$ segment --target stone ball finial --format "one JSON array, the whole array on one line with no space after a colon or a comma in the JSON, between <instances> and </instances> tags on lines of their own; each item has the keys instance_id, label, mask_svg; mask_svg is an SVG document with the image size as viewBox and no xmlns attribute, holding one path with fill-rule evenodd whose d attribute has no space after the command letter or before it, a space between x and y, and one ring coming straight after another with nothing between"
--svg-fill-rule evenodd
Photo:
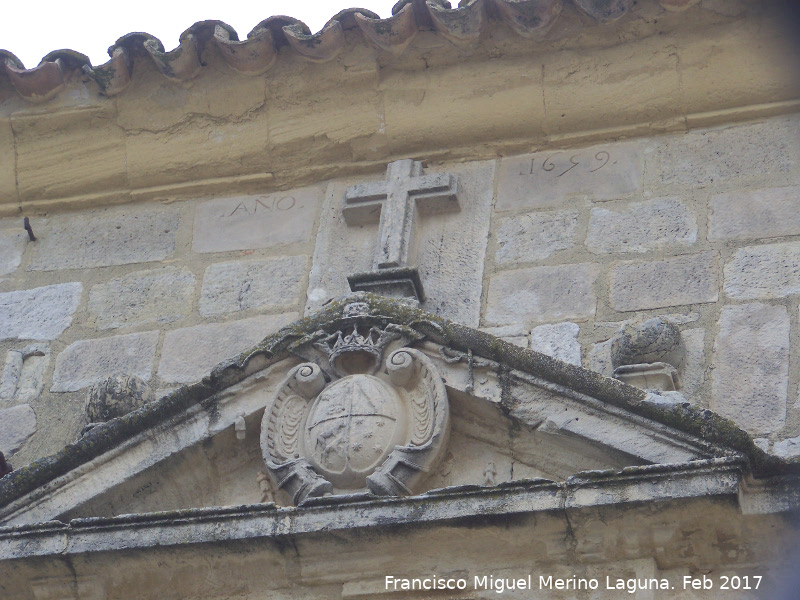
<instances>
[{"instance_id":1,"label":"stone ball finial","mask_svg":"<svg viewBox=\"0 0 800 600\"><path fill-rule=\"evenodd\" d=\"M86 403L86 413L91 423L102 423L125 415L141 407L155 399L154 391L148 383L135 376L117 375L109 378L93 386L88 393Z\"/></svg>"},{"instance_id":2,"label":"stone ball finial","mask_svg":"<svg viewBox=\"0 0 800 600\"><path fill-rule=\"evenodd\" d=\"M685 356L685 349L680 331L674 323L662 317L654 317L643 322L627 324L622 333L612 341L611 350L612 365L615 369L622 366L640 364L666 363L678 370L682 368Z\"/></svg>"}]
</instances>

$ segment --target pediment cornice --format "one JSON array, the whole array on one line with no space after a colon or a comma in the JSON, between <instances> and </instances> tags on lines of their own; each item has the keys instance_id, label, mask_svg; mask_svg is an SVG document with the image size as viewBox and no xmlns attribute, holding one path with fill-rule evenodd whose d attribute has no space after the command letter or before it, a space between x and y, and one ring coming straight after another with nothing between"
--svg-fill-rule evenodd
<instances>
[{"instance_id":1,"label":"pediment cornice","mask_svg":"<svg viewBox=\"0 0 800 600\"><path fill-rule=\"evenodd\" d=\"M226 425L221 416L223 398L234 396L247 379L273 368L288 370L309 359L308 349L318 342L352 327L393 329L406 345L413 344L418 354L432 357L453 393L489 397L500 409L529 428L571 436L628 456L639 455L640 464L734 458L758 479L800 473L800 465L773 457L756 448L748 434L731 422L710 411L690 404L669 404L638 389L589 371L505 342L489 334L454 323L398 301L360 292L330 304L325 310L281 329L253 348L216 367L204 380L181 388L163 398L125 416L101 425L55 455L34 462L0 480L0 508L7 516L34 500L50 496L79 476L113 456L120 455L153 432L203 418L219 430ZM564 407L584 419L540 418L554 402L565 402ZM603 436L630 429L632 438L617 444L603 440ZM638 448L635 436L647 435L652 444ZM186 445L202 441L202 432L186 437ZM474 374L479 371L488 375L484 384L476 381ZM199 427L185 425L186 431Z\"/></svg>"}]
</instances>

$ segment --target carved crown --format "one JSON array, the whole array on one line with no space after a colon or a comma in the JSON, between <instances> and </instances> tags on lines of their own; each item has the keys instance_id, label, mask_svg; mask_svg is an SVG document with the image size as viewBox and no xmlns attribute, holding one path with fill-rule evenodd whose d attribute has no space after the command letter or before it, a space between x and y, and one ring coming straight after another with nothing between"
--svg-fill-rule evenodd
<instances>
[{"instance_id":1,"label":"carved crown","mask_svg":"<svg viewBox=\"0 0 800 600\"><path fill-rule=\"evenodd\" d=\"M373 326L363 335L359 330L358 325L353 325L353 329L349 333L340 330L316 342L316 347L327 354L330 364L335 368L344 372L352 370L347 364L352 362L350 358L359 357L360 368L369 371L373 370L380 362L385 348L389 342L400 337L397 333L384 330Z\"/></svg>"},{"instance_id":2,"label":"carved crown","mask_svg":"<svg viewBox=\"0 0 800 600\"><path fill-rule=\"evenodd\" d=\"M330 356L332 361L338 355L348 352L367 352L377 356L381 354L383 346L379 344L381 338L380 331L373 327L368 331L366 335L361 335L356 326L350 334L343 335L341 331L336 333L336 339L331 350Z\"/></svg>"}]
</instances>

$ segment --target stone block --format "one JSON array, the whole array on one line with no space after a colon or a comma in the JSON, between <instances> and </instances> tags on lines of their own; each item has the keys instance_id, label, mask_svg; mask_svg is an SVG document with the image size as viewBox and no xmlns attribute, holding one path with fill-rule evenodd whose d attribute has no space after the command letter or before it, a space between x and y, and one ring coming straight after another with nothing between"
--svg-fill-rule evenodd
<instances>
[{"instance_id":1,"label":"stone block","mask_svg":"<svg viewBox=\"0 0 800 600\"><path fill-rule=\"evenodd\" d=\"M528 213L504 219L497 233L497 250L495 259L498 264L541 260L560 250L568 249L574 246L577 230L578 213L574 211L552 213Z\"/></svg>"},{"instance_id":2,"label":"stone block","mask_svg":"<svg viewBox=\"0 0 800 600\"><path fill-rule=\"evenodd\" d=\"M133 189L200 181L223 177L241 177L248 174L263 173L267 169L265 163L269 156L268 127L263 112L233 121L217 120L211 126L201 118L185 120L179 128L179 134L175 130L155 131L141 130L128 134L126 138L126 157L128 168L128 183Z\"/></svg>"},{"instance_id":3,"label":"stone block","mask_svg":"<svg viewBox=\"0 0 800 600\"><path fill-rule=\"evenodd\" d=\"M138 377L146 381L150 379L159 335L157 331L116 336L107 338L82 340L72 343L57 356L51 392L70 392L82 389L104 380L113 375L130 375Z\"/></svg>"},{"instance_id":4,"label":"stone block","mask_svg":"<svg viewBox=\"0 0 800 600\"><path fill-rule=\"evenodd\" d=\"M530 349L574 365L581 366L581 347L577 339L580 329L576 323L567 322L563 323L542 325L531 330L531 340Z\"/></svg>"},{"instance_id":5,"label":"stone block","mask_svg":"<svg viewBox=\"0 0 800 600\"><path fill-rule=\"evenodd\" d=\"M486 323L501 324L519 322L531 322L554 321L569 318L575 319L588 318L594 315L596 307L596 298L593 288L594 282L599 273L599 267L593 264L582 264L539 267L499 272L490 278L486 314Z\"/></svg>"},{"instance_id":6,"label":"stone block","mask_svg":"<svg viewBox=\"0 0 800 600\"><path fill-rule=\"evenodd\" d=\"M83 285L79 282L73 282L11 292L0 294L0 340L9 339L54 340L72 323L74 314L79 304Z\"/></svg>"},{"instance_id":7,"label":"stone block","mask_svg":"<svg viewBox=\"0 0 800 600\"><path fill-rule=\"evenodd\" d=\"M258 260L225 262L212 265L206 269L199 304L199 313L204 316L217 315L250 309L275 310L296 307L300 299L300 286L306 275L308 258L304 256L293 256Z\"/></svg>"},{"instance_id":8,"label":"stone block","mask_svg":"<svg viewBox=\"0 0 800 600\"><path fill-rule=\"evenodd\" d=\"M525 329L521 324L514 324L505 326L480 328L481 331L491 334L507 342L523 348L527 348L529 344L528 334Z\"/></svg>"},{"instance_id":9,"label":"stone block","mask_svg":"<svg viewBox=\"0 0 800 600\"><path fill-rule=\"evenodd\" d=\"M629 38L623 43L594 46L591 52L575 47L562 47L555 51L541 53L537 58L544 82L543 104L546 108L543 120L543 126L551 138L558 139L559 135L603 129L648 124L653 128L672 116L683 117L683 109L680 70L673 40L669 40L667 31L664 35Z\"/></svg>"},{"instance_id":10,"label":"stone block","mask_svg":"<svg viewBox=\"0 0 800 600\"><path fill-rule=\"evenodd\" d=\"M52 270L89 268L155 261L160 261L172 254L175 247L175 237L179 222L178 210L171 208L153 208L143 209L135 205L54 217L46 227L36 232L39 237L30 266L31 270L48 271Z\"/></svg>"},{"instance_id":11,"label":"stone block","mask_svg":"<svg viewBox=\"0 0 800 600\"><path fill-rule=\"evenodd\" d=\"M165 85L161 82L151 85L132 86L126 89L124 98L119 97L116 105L118 112L117 123L127 131L145 130L150 132L167 130L180 124L186 125L186 114L206 115L219 124L227 121L239 125L244 131L252 128L242 124L242 120L254 115L259 107L263 105L265 96L265 79L257 77L243 79L232 69L215 69L214 79L195 78L191 88L175 85ZM216 93L220 86L236 85L236 94ZM223 130L217 129L209 137L221 136ZM262 132L254 132L257 136ZM262 118L267 117L261 113Z\"/></svg>"},{"instance_id":12,"label":"stone block","mask_svg":"<svg viewBox=\"0 0 800 600\"><path fill-rule=\"evenodd\" d=\"M18 202L16 184L16 155L14 147L14 137L9 119L0 119L0 206L4 205L11 205ZM1 251L0 256L4 256ZM0 260L0 265L2 265L2 260Z\"/></svg>"},{"instance_id":13,"label":"stone block","mask_svg":"<svg viewBox=\"0 0 800 600\"><path fill-rule=\"evenodd\" d=\"M308 79L298 86L290 85L285 78L269 106L269 139L273 152L296 152L299 146L307 150L308 142L344 144L356 138L365 138L379 131L384 123L382 117L383 105L382 96L371 90L354 94L351 90L334 86L323 90ZM325 110L318 110L321 104L325 106Z\"/></svg>"},{"instance_id":14,"label":"stone block","mask_svg":"<svg viewBox=\"0 0 800 600\"><path fill-rule=\"evenodd\" d=\"M434 138L438 144L453 147L477 139L542 138L545 113L542 101L543 92L540 72L531 68L527 60L506 63L501 71L497 69L496 61L490 59L420 70L395 70L385 73L381 70L379 89L383 99L382 112L385 117L385 134L396 154L408 149L428 148Z\"/></svg>"},{"instance_id":15,"label":"stone block","mask_svg":"<svg viewBox=\"0 0 800 600\"><path fill-rule=\"evenodd\" d=\"M772 119L759 123L733 126L723 129L694 131L671 139L659 145L655 153L653 172L658 173L659 183L689 186L716 184L752 178L790 173L800 162L800 118L793 116Z\"/></svg>"},{"instance_id":16,"label":"stone block","mask_svg":"<svg viewBox=\"0 0 800 600\"><path fill-rule=\"evenodd\" d=\"M123 132L116 124L113 112L103 109L78 109L50 113L44 118L39 114L13 116L11 124L15 134L16 172L20 201L40 200L44 198L62 198L80 194L84 195L96 191L121 190L127 186L126 141Z\"/></svg>"},{"instance_id":17,"label":"stone block","mask_svg":"<svg viewBox=\"0 0 800 600\"><path fill-rule=\"evenodd\" d=\"M701 328L696 328L682 331L682 335L686 352L683 370L681 377L681 386L680 391L691 401L698 401L694 396L700 392L701 387L705 380L705 376L706 362L704 353L705 345L705 329Z\"/></svg>"},{"instance_id":18,"label":"stone block","mask_svg":"<svg viewBox=\"0 0 800 600\"><path fill-rule=\"evenodd\" d=\"M596 372L606 377L611 377L613 372L613 368L611 356L611 347L614 340L606 340L606 341L594 344L590 350L588 355L586 368Z\"/></svg>"},{"instance_id":19,"label":"stone block","mask_svg":"<svg viewBox=\"0 0 800 600\"><path fill-rule=\"evenodd\" d=\"M709 227L709 240L747 239L752 238L767 238L800 234L800 186L754 190L745 190L713 195L710 204Z\"/></svg>"},{"instance_id":20,"label":"stone block","mask_svg":"<svg viewBox=\"0 0 800 600\"><path fill-rule=\"evenodd\" d=\"M317 186L267 195L239 196L214 199L199 204L196 210L192 248L194 252L205 253L264 248L308 241L311 236L315 218L322 200L322 188Z\"/></svg>"},{"instance_id":21,"label":"stone block","mask_svg":"<svg viewBox=\"0 0 800 600\"><path fill-rule=\"evenodd\" d=\"M772 11L772 17L767 20L746 18L729 21L729 26L715 27L713 36L695 36L690 44L679 43L674 47L680 62L680 89L685 107L691 107L685 119L689 127L693 128L707 120L704 114L721 115L728 107L738 112L740 108L797 99L798 78L790 75L800 73L800 66L795 36L779 34L784 23L776 23L773 17L783 11ZM724 0L703 0L702 9L713 6L712 10L717 11L722 7L748 11L748 2Z\"/></svg>"},{"instance_id":22,"label":"stone block","mask_svg":"<svg viewBox=\"0 0 800 600\"><path fill-rule=\"evenodd\" d=\"M724 291L729 297L737 299L765 299L785 297L800 294L800 271L797 266L800 262L800 242L745 247L738 250L724 267Z\"/></svg>"},{"instance_id":23,"label":"stone block","mask_svg":"<svg viewBox=\"0 0 800 600\"><path fill-rule=\"evenodd\" d=\"M800 457L800 436L791 438L776 442L773 447L772 453L784 459L795 459Z\"/></svg>"},{"instance_id":24,"label":"stone block","mask_svg":"<svg viewBox=\"0 0 800 600\"><path fill-rule=\"evenodd\" d=\"M0 382L0 401L5 401L9 403L28 403L39 397L44 387L44 373L50 363L50 351L48 345L40 343L30 345L24 348L12 349L7 352L5 364Z\"/></svg>"},{"instance_id":25,"label":"stone block","mask_svg":"<svg viewBox=\"0 0 800 600\"><path fill-rule=\"evenodd\" d=\"M26 443L28 439L36 433L37 427L36 415L30 405L23 404L9 408L0 410L0 452L2 452L7 460Z\"/></svg>"},{"instance_id":26,"label":"stone block","mask_svg":"<svg viewBox=\"0 0 800 600\"><path fill-rule=\"evenodd\" d=\"M690 255L678 256L650 262L629 261L617 263L611 270L610 285L610 299L612 307L618 311L629 311L712 302L718 301L718 281L716 252L709 251Z\"/></svg>"},{"instance_id":27,"label":"stone block","mask_svg":"<svg viewBox=\"0 0 800 600\"><path fill-rule=\"evenodd\" d=\"M568 198L577 197L595 200L611 200L632 194L640 189L643 171L642 151L636 141L588 148L580 150L550 151L503 159L498 170L498 184L496 210L501 211L551 207L560 205Z\"/></svg>"},{"instance_id":28,"label":"stone block","mask_svg":"<svg viewBox=\"0 0 800 600\"><path fill-rule=\"evenodd\" d=\"M677 198L661 198L640 202L632 203L620 211L603 208L592 208L586 243L589 250L595 253L645 252L671 245L687 246L695 243L697 238L697 224L695 218Z\"/></svg>"},{"instance_id":29,"label":"stone block","mask_svg":"<svg viewBox=\"0 0 800 600\"><path fill-rule=\"evenodd\" d=\"M408 254L408 266L417 267L428 300L421 305L423 309L474 328L479 324L481 291L493 193L494 162L479 162L461 165L442 165L424 171L428 175L447 173L457 177L459 211L430 214L422 210L418 213ZM350 185L368 183L363 178L349 181L335 182L329 186L323 213L328 216L322 220L309 279L306 315L318 311L329 299L349 294L347 275L372 271L378 240L379 224L347 225L342 214L345 192ZM385 171L375 175L372 181L384 181Z\"/></svg>"},{"instance_id":30,"label":"stone block","mask_svg":"<svg viewBox=\"0 0 800 600\"><path fill-rule=\"evenodd\" d=\"M732 420L753 435L774 433L780 430L785 424L789 370L790 343L789 339L790 323L786 307L757 303L723 307L718 324L718 332L714 346L714 364L711 407L717 413Z\"/></svg>"},{"instance_id":31,"label":"stone block","mask_svg":"<svg viewBox=\"0 0 800 600\"><path fill-rule=\"evenodd\" d=\"M22 229L22 219L14 219L15 228L11 229L11 219L3 221L3 225L9 225L0 230L0 276L12 273L19 267L28 239L27 233Z\"/></svg>"},{"instance_id":32,"label":"stone block","mask_svg":"<svg viewBox=\"0 0 800 600\"><path fill-rule=\"evenodd\" d=\"M277 315L265 315L231 322L202 325L170 331L166 334L162 349L158 375L164 383L194 383L209 374L214 366L254 346L264 338L297 318L297 312Z\"/></svg>"},{"instance_id":33,"label":"stone block","mask_svg":"<svg viewBox=\"0 0 800 600\"><path fill-rule=\"evenodd\" d=\"M173 266L160 269L134 272L114 279L106 283L95 285L90 291L88 308L97 328L101 330L152 323L170 323L188 315L191 311L196 277L188 271Z\"/></svg>"}]
</instances>

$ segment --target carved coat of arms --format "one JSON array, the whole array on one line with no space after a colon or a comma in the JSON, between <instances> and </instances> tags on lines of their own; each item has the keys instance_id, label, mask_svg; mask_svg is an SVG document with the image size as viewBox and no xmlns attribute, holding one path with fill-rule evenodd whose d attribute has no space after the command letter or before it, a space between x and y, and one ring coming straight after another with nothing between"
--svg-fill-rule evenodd
<instances>
[{"instance_id":1,"label":"carved coat of arms","mask_svg":"<svg viewBox=\"0 0 800 600\"><path fill-rule=\"evenodd\" d=\"M409 347L403 329L359 313L359 304L353 304L350 313L333 333L321 332L297 344L296 353L314 359L292 369L266 407L263 419L261 444L265 462L278 487L285 490L297 505L309 497L367 491L383 496L411 494L437 462L447 438L449 421L447 398L443 382L431 361L421 352Z\"/></svg>"}]
</instances>

